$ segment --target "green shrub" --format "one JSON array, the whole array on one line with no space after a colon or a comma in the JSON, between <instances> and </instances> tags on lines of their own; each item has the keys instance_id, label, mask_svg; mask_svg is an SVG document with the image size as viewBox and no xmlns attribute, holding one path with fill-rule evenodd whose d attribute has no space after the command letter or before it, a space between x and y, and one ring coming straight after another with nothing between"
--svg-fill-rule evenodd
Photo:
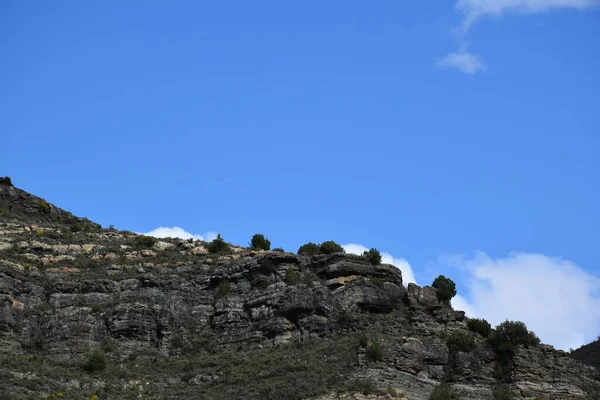
<instances>
[{"instance_id":1,"label":"green shrub","mask_svg":"<svg viewBox=\"0 0 600 400\"><path fill-rule=\"evenodd\" d=\"M92 313L97 313L101 312L102 308L102 305L100 304L93 304L91 308Z\"/></svg>"},{"instance_id":2,"label":"green shrub","mask_svg":"<svg viewBox=\"0 0 600 400\"><path fill-rule=\"evenodd\" d=\"M77 223L74 223L70 225L70 228L71 232L75 233L81 231L82 229L82 228L81 224Z\"/></svg>"},{"instance_id":3,"label":"green shrub","mask_svg":"<svg viewBox=\"0 0 600 400\"><path fill-rule=\"evenodd\" d=\"M218 234L216 240L215 238L212 242L208 243L206 247L210 254L224 254L229 252L230 250L230 245L226 242L223 239L220 234Z\"/></svg>"},{"instance_id":4,"label":"green shrub","mask_svg":"<svg viewBox=\"0 0 600 400\"><path fill-rule=\"evenodd\" d=\"M366 349L366 353L369 358L373 361L381 361L383 358L383 348L379 342L375 341L373 341Z\"/></svg>"},{"instance_id":5,"label":"green shrub","mask_svg":"<svg viewBox=\"0 0 600 400\"><path fill-rule=\"evenodd\" d=\"M375 248L371 248L370 250L363 252L363 257L365 257L371 264L375 265L379 265L381 262L382 257L381 256L380 252L376 249Z\"/></svg>"},{"instance_id":6,"label":"green shrub","mask_svg":"<svg viewBox=\"0 0 600 400\"><path fill-rule=\"evenodd\" d=\"M282 253L286 251L282 248L278 248L280 247L272 249L272 251L276 252L280 252Z\"/></svg>"},{"instance_id":7,"label":"green shrub","mask_svg":"<svg viewBox=\"0 0 600 400\"><path fill-rule=\"evenodd\" d=\"M320 253L325 254L331 254L340 252L344 252L344 250L340 245L333 241L325 241L319 246L320 250Z\"/></svg>"},{"instance_id":8,"label":"green shrub","mask_svg":"<svg viewBox=\"0 0 600 400\"><path fill-rule=\"evenodd\" d=\"M140 235L135 237L134 242L135 246L138 248L149 248L153 246L157 241L157 239L150 236Z\"/></svg>"},{"instance_id":9,"label":"green shrub","mask_svg":"<svg viewBox=\"0 0 600 400\"><path fill-rule=\"evenodd\" d=\"M361 334L359 337L359 346L363 348L367 348L369 341L369 340L366 334L365 333L361 333Z\"/></svg>"},{"instance_id":10,"label":"green shrub","mask_svg":"<svg viewBox=\"0 0 600 400\"><path fill-rule=\"evenodd\" d=\"M357 378L347 383L346 389L352 392L357 393L361 393L364 395L381 394L377 387L376 383L370 378Z\"/></svg>"},{"instance_id":11,"label":"green shrub","mask_svg":"<svg viewBox=\"0 0 600 400\"><path fill-rule=\"evenodd\" d=\"M267 239L266 239L264 235L260 234L256 234L252 237L250 245L252 249L266 250L270 250L271 242Z\"/></svg>"},{"instance_id":12,"label":"green shrub","mask_svg":"<svg viewBox=\"0 0 600 400\"><path fill-rule=\"evenodd\" d=\"M524 323L520 321L509 321L507 320L496 327L490 334L488 338L488 342L497 355L503 358L512 358L516 352L517 346L522 345L526 347L539 345L540 341L533 331L529 331Z\"/></svg>"},{"instance_id":13,"label":"green shrub","mask_svg":"<svg viewBox=\"0 0 600 400\"><path fill-rule=\"evenodd\" d=\"M494 388L493 393L493 399L496 400L510 400L514 399L508 387L504 385L501 385Z\"/></svg>"},{"instance_id":14,"label":"green shrub","mask_svg":"<svg viewBox=\"0 0 600 400\"><path fill-rule=\"evenodd\" d=\"M383 287L385 282L382 278L376 277L371 277L370 276L369 281L373 283L379 287Z\"/></svg>"},{"instance_id":15,"label":"green shrub","mask_svg":"<svg viewBox=\"0 0 600 400\"><path fill-rule=\"evenodd\" d=\"M298 255L303 255L310 256L318 254L320 251L320 249L318 245L314 243L310 242L299 247L299 248L297 252Z\"/></svg>"},{"instance_id":16,"label":"green shrub","mask_svg":"<svg viewBox=\"0 0 600 400\"><path fill-rule=\"evenodd\" d=\"M454 282L450 279L440 274L432 283L432 287L437 288L436 294L439 300L443 302L447 302L456 295L456 286Z\"/></svg>"},{"instance_id":17,"label":"green shrub","mask_svg":"<svg viewBox=\"0 0 600 400\"><path fill-rule=\"evenodd\" d=\"M276 266L271 259L267 258L265 258L260 261L260 263L258 271L262 274L268 276L277 272L277 268Z\"/></svg>"},{"instance_id":18,"label":"green shrub","mask_svg":"<svg viewBox=\"0 0 600 400\"><path fill-rule=\"evenodd\" d=\"M459 400L459 398L450 385L445 383L442 383L434 388L430 395L429 400Z\"/></svg>"},{"instance_id":19,"label":"green shrub","mask_svg":"<svg viewBox=\"0 0 600 400\"><path fill-rule=\"evenodd\" d=\"M470 331L477 333L486 338L489 336L492 330L491 326L487 320L483 319L474 318L467 321L467 326Z\"/></svg>"},{"instance_id":20,"label":"green shrub","mask_svg":"<svg viewBox=\"0 0 600 400\"><path fill-rule=\"evenodd\" d=\"M50 205L45 201L40 199L37 206L39 211L43 213L50 213L51 209Z\"/></svg>"},{"instance_id":21,"label":"green shrub","mask_svg":"<svg viewBox=\"0 0 600 400\"><path fill-rule=\"evenodd\" d=\"M84 367L85 370L91 372L104 370L106 367L106 356L103 350L99 349L94 349L90 355Z\"/></svg>"},{"instance_id":22,"label":"green shrub","mask_svg":"<svg viewBox=\"0 0 600 400\"><path fill-rule=\"evenodd\" d=\"M288 269L284 277L284 282L289 285L296 285L302 283L303 279L302 278L302 274L292 269Z\"/></svg>"},{"instance_id":23,"label":"green shrub","mask_svg":"<svg viewBox=\"0 0 600 400\"><path fill-rule=\"evenodd\" d=\"M218 292L220 296L224 296L228 294L231 290L231 286L229 282L227 280L223 280L219 283L218 288Z\"/></svg>"},{"instance_id":24,"label":"green shrub","mask_svg":"<svg viewBox=\"0 0 600 400\"><path fill-rule=\"evenodd\" d=\"M472 350L475 346L475 342L473 337L469 334L461 332L455 332L445 341L451 354L455 354L459 352L468 352Z\"/></svg>"}]
</instances>

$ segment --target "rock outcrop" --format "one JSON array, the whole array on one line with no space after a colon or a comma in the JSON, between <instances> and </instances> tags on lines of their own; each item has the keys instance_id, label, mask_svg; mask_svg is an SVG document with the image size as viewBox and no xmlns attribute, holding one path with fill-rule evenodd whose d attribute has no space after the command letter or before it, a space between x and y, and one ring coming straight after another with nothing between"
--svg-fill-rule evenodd
<instances>
[{"instance_id":1,"label":"rock outcrop","mask_svg":"<svg viewBox=\"0 0 600 400\"><path fill-rule=\"evenodd\" d=\"M425 400L436 385L447 381L462 399L492 399L492 392L498 385L498 360L485 339L467 331L465 314L438 301L434 287L404 286L400 271L392 265L372 265L363 257L338 253L308 257L240 248L228 255L209 255L203 242L168 239L159 242L139 241L135 234L106 229L52 206L49 214L39 199L9 185L0 185L0 207L11 210L0 221L0 398L88 398L96 395L101 399L183 399L357 398L362 399L390 397ZM587 399L600 394L600 376L596 370L569 358L566 353L544 345L519 349L503 382L516 399ZM475 336L475 347L468 352L450 353L446 339L458 331ZM105 355L106 369L94 372L89 361L93 348ZM90 224L83 230L77 228L80 223Z\"/></svg>"}]
</instances>

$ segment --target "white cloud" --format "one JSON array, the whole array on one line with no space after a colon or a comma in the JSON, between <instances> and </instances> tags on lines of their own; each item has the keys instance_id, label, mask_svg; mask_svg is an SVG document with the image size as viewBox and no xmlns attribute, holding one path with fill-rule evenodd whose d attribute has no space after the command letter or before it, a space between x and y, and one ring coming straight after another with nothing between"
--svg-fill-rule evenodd
<instances>
[{"instance_id":1,"label":"white cloud","mask_svg":"<svg viewBox=\"0 0 600 400\"><path fill-rule=\"evenodd\" d=\"M461 50L458 52L449 54L437 60L437 66L449 68L455 68L468 75L471 75L479 71L485 71L485 66L478 55L470 53L465 50Z\"/></svg>"},{"instance_id":2,"label":"white cloud","mask_svg":"<svg viewBox=\"0 0 600 400\"><path fill-rule=\"evenodd\" d=\"M463 22L463 32L466 32L473 23L483 17L488 16L500 16L506 13L517 13L528 14L543 13L554 9L569 8L582 10L598 4L598 0L458 0L455 7L462 12L464 17Z\"/></svg>"},{"instance_id":3,"label":"white cloud","mask_svg":"<svg viewBox=\"0 0 600 400\"><path fill-rule=\"evenodd\" d=\"M412 268L406 259L402 258L397 258L393 257L390 253L385 252L381 252L382 259L382 263L391 264L397 267L401 271L402 275L403 283L405 286L409 283L416 283L416 281ZM347 253L361 255L365 251L369 250L368 248L362 245L358 244L350 243L352 244L341 245Z\"/></svg>"},{"instance_id":4,"label":"white cloud","mask_svg":"<svg viewBox=\"0 0 600 400\"><path fill-rule=\"evenodd\" d=\"M168 238L166 237L185 239L194 239L206 241L211 241L217 237L217 233L213 232L209 232L202 234L193 234L186 231L180 227L160 227L144 234L144 235L159 238Z\"/></svg>"},{"instance_id":5,"label":"white cloud","mask_svg":"<svg viewBox=\"0 0 600 400\"><path fill-rule=\"evenodd\" d=\"M454 307L466 311L468 316L485 318L494 326L507 319L522 321L544 341L562 349L575 348L596 338L600 325L600 278L587 272L579 266L570 261L541 254L512 253L506 258L492 259L480 251L473 259L454 258L453 264L465 273L468 290L464 297L456 296L452 302Z\"/></svg>"},{"instance_id":6,"label":"white cloud","mask_svg":"<svg viewBox=\"0 0 600 400\"><path fill-rule=\"evenodd\" d=\"M462 44L461 49L457 52L449 54L437 60L437 65L445 67L451 67L456 68L469 75L485 70L485 66L481 59L478 55L470 53L464 50L465 42L465 37L470 28L474 23L487 16L498 17L508 13L533 14L537 14L559 9L572 9L583 10L600 4L600 0L457 0L455 4L456 7L462 15L462 23L458 31L460 40Z\"/></svg>"}]
</instances>

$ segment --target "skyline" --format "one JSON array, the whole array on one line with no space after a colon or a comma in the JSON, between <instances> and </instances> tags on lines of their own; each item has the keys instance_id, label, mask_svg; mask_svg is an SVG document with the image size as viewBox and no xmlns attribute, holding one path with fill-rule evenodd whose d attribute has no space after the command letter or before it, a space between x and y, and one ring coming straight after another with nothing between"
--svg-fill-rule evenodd
<instances>
[{"instance_id":1,"label":"skyline","mask_svg":"<svg viewBox=\"0 0 600 400\"><path fill-rule=\"evenodd\" d=\"M4 2L0 7L0 132L4 151L0 160L0 174L11 176L15 185L64 209L104 225L148 234L159 227L174 229L179 236L210 236L217 232L234 244L246 244L254 233L264 233L275 246L294 252L302 243L335 240L350 251L376 247L419 285L428 285L441 273L455 280L459 292L454 305L496 324L507 318L522 320L546 342L566 350L594 340L600 333L600 267L596 250L600 229L600 133L597 98L600 91L600 9L596 0L460 0L433 8L425 4L343 2L284 4L273 1L222 4L181 1L168 5L157 1L88 3Z\"/></svg>"}]
</instances>

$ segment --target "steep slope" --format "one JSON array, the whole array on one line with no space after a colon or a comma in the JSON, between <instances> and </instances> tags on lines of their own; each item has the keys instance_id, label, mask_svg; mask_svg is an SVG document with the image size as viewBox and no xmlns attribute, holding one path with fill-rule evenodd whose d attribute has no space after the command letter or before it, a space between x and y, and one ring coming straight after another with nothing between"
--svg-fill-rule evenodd
<instances>
[{"instance_id":1,"label":"steep slope","mask_svg":"<svg viewBox=\"0 0 600 400\"><path fill-rule=\"evenodd\" d=\"M586 364L593 366L598 369L600 369L600 340L596 340L577 349L571 352L570 355L572 358Z\"/></svg>"},{"instance_id":2,"label":"steep slope","mask_svg":"<svg viewBox=\"0 0 600 400\"><path fill-rule=\"evenodd\" d=\"M39 205L42 200L5 183L0 184L0 207L7 209L0 223L0 399L54 398L143 399L282 399L337 398L337 393L384 393L416 400L427 399L435 386L446 380L462 399L491 399L493 391L502 382L516 398L567 399L595 398L600 392L600 376L597 371L548 346L520 348L508 366L500 361L483 338L467 331L465 314L439 302L433 287L403 286L401 272L392 265L371 265L365 258L341 253L308 257L236 247L229 255L208 255L205 242L168 239L159 241L127 232L108 230L50 205L51 211ZM459 333L473 338L472 348L451 352L447 343Z\"/></svg>"}]
</instances>

